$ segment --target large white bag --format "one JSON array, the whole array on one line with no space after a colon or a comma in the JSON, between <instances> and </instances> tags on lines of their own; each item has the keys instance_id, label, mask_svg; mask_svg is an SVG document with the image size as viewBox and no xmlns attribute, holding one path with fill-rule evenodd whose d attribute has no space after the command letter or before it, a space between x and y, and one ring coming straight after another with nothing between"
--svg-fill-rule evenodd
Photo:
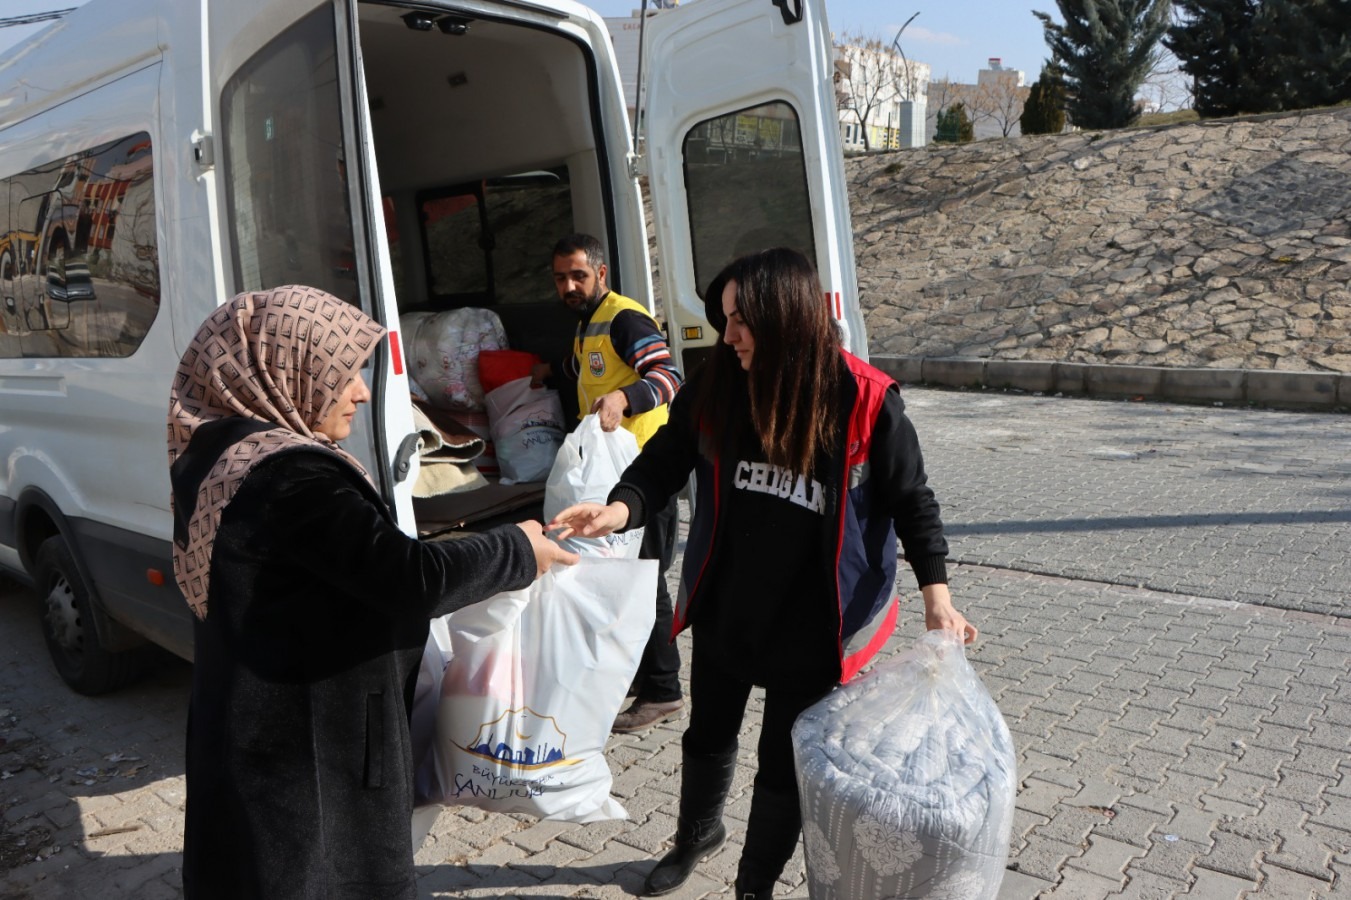
<instances>
[{"instance_id":1,"label":"large white bag","mask_svg":"<svg viewBox=\"0 0 1351 900\"><path fill-rule=\"evenodd\" d=\"M415 779L418 804L469 805L500 813L522 813L559 821L582 822L627 818L624 808L609 794L612 780L603 750L654 623L657 561L584 558L574 567L556 567L525 590L504 593L435 621L426 649L413 716L414 753L423 757ZM441 675L434 673L440 659L448 660ZM427 727L430 709L434 709L434 730Z\"/></svg>"},{"instance_id":2,"label":"large white bag","mask_svg":"<svg viewBox=\"0 0 1351 900\"><path fill-rule=\"evenodd\" d=\"M566 436L558 452L546 484L543 514L546 523L570 505L585 502L605 503L609 493L627 467L638 456L639 450L635 436L622 427L608 433L602 429L597 414L585 415L577 429ZM568 549L585 556L637 558L641 547L644 528L595 538L570 537L560 542Z\"/></svg>"},{"instance_id":3,"label":"large white bag","mask_svg":"<svg viewBox=\"0 0 1351 900\"><path fill-rule=\"evenodd\" d=\"M947 632L929 631L910 650L840 688L801 714L792 729L803 816L804 843L811 900L856 900L932 898L992 898L997 896L1007 861L1017 781L1015 748L1001 713L966 658L960 641Z\"/></svg>"},{"instance_id":4,"label":"large white bag","mask_svg":"<svg viewBox=\"0 0 1351 900\"><path fill-rule=\"evenodd\" d=\"M432 313L405 313L400 318L408 355L408 369L412 380L434 407L451 410L483 410L485 399L478 375L478 356L481 351L508 348L505 329L496 313L488 309L469 307Z\"/></svg>"},{"instance_id":5,"label":"large white bag","mask_svg":"<svg viewBox=\"0 0 1351 900\"><path fill-rule=\"evenodd\" d=\"M487 394L487 409L490 430L503 483L543 482L549 474L565 435L562 406L557 390L531 387L531 379L527 376L505 383Z\"/></svg>"}]
</instances>

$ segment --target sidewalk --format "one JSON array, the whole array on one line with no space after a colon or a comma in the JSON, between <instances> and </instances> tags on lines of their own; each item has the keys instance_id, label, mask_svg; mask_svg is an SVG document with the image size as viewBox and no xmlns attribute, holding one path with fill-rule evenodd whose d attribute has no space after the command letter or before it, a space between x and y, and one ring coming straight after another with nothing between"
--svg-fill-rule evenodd
<instances>
[{"instance_id":1,"label":"sidewalk","mask_svg":"<svg viewBox=\"0 0 1351 900\"><path fill-rule=\"evenodd\" d=\"M905 389L949 527L954 598L983 634L969 656L1004 713L1018 746L1020 786L1010 866L1000 898L1351 898L1351 577L1351 417ZM90 700L65 692L46 662L34 610L13 587L0 587L0 898L177 897L187 666L170 662L147 682L106 699ZM630 820L574 827L454 808L443 813L417 858L424 896L478 898L632 897L675 827L681 721L639 735L613 737L608 754ZM751 768L742 767L727 809L730 841L674 898L728 897L748 811ZM920 632L918 597L906 572L907 607L887 653L903 651ZM800 851L781 884L781 897L807 897ZM753 752L759 709L754 697L742 741L744 757Z\"/></svg>"}]
</instances>

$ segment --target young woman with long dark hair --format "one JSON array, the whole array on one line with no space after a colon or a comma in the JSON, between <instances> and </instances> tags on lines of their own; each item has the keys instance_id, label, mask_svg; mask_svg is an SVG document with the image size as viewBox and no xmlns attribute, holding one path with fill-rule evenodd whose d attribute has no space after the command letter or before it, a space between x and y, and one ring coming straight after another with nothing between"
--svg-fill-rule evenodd
<instances>
[{"instance_id":1,"label":"young woman with long dark hair","mask_svg":"<svg viewBox=\"0 0 1351 900\"><path fill-rule=\"evenodd\" d=\"M814 269L801 253L782 247L740 257L715 277L705 297L707 318L722 336L712 358L673 402L669 423L654 435L603 504L581 504L562 511L549 526L591 537L640 526L696 473L697 495L684 560L673 634L693 625L689 727L684 735L679 819L674 845L649 874L645 892L651 897L677 890L726 837L721 814L736 766L737 738L752 685L765 688L765 703L748 826L736 881L737 900L768 898L799 839L801 824L790 731L799 713L868 664L895 628L897 536L922 592L926 625L974 641L977 630L953 607L946 584L946 545L937 501L927 483L918 440L893 379L843 350Z\"/></svg>"}]
</instances>

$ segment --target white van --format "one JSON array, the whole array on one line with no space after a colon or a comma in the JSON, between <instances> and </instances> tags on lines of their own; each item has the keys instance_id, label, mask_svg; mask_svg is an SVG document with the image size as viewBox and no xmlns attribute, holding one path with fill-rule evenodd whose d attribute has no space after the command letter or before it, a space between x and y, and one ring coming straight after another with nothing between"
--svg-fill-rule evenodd
<instances>
[{"instance_id":1,"label":"white van","mask_svg":"<svg viewBox=\"0 0 1351 900\"><path fill-rule=\"evenodd\" d=\"M864 353L832 82L831 46L821 0L697 0L647 19L643 58L646 87L645 141L636 154L610 38L595 12L566 0L200 0L94 0L0 58L0 568L34 586L46 605L44 631L57 668L74 690L95 694L126 683L147 640L191 659L191 619L173 580L165 424L170 378L187 341L211 309L236 292L293 283L316 285L361 307L393 331L370 376L375 397L347 445L368 464L408 533L432 536L479 523L533 498L498 486L462 496L453 509L412 498L413 429L399 314L475 305L498 313L514 346L557 357L569 346L574 320L552 291L549 254L555 238L572 231L594 233L608 248L612 287L652 307L652 281L639 175L650 180L667 333L687 370L716 338L703 318L700 290L737 250L786 243L815 255L833 309L854 352Z\"/></svg>"}]
</instances>

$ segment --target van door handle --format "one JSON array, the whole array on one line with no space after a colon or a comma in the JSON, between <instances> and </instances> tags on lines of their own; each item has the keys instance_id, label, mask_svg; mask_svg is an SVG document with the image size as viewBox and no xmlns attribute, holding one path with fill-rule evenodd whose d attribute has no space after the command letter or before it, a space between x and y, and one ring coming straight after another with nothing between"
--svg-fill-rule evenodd
<instances>
[{"instance_id":1,"label":"van door handle","mask_svg":"<svg viewBox=\"0 0 1351 900\"><path fill-rule=\"evenodd\" d=\"M421 435L415 432L409 434L402 440L395 457L393 467L395 482L399 483L405 480L409 473L413 456L418 452L421 440Z\"/></svg>"},{"instance_id":2,"label":"van door handle","mask_svg":"<svg viewBox=\"0 0 1351 900\"><path fill-rule=\"evenodd\" d=\"M786 25L792 25L801 21L803 17L803 0L771 0L773 6L778 7ZM790 2L792 6L790 10Z\"/></svg>"}]
</instances>

